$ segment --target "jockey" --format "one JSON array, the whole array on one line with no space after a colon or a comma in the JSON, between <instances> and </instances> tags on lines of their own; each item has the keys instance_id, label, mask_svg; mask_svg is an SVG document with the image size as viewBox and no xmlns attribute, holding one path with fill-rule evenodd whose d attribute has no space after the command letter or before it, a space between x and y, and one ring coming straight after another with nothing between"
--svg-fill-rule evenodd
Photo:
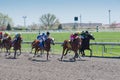
<instances>
[{"instance_id":1,"label":"jockey","mask_svg":"<svg viewBox=\"0 0 120 80\"><path fill-rule=\"evenodd\" d=\"M5 32L3 36L3 40L4 40L10 37L9 33L7 32Z\"/></svg>"},{"instance_id":2,"label":"jockey","mask_svg":"<svg viewBox=\"0 0 120 80\"><path fill-rule=\"evenodd\" d=\"M73 41L79 37L78 34L79 33L74 33L73 37Z\"/></svg>"},{"instance_id":3,"label":"jockey","mask_svg":"<svg viewBox=\"0 0 120 80\"><path fill-rule=\"evenodd\" d=\"M88 35L91 34L87 31L85 32L87 36Z\"/></svg>"},{"instance_id":4,"label":"jockey","mask_svg":"<svg viewBox=\"0 0 120 80\"><path fill-rule=\"evenodd\" d=\"M72 33L70 36L70 41L73 41L78 38L78 33Z\"/></svg>"},{"instance_id":5,"label":"jockey","mask_svg":"<svg viewBox=\"0 0 120 80\"><path fill-rule=\"evenodd\" d=\"M2 43L5 44L5 40L10 39L11 40L10 34L7 32L6 31L3 35Z\"/></svg>"},{"instance_id":6,"label":"jockey","mask_svg":"<svg viewBox=\"0 0 120 80\"><path fill-rule=\"evenodd\" d=\"M45 40L49 38L50 36L50 32L46 32L45 39Z\"/></svg>"},{"instance_id":7,"label":"jockey","mask_svg":"<svg viewBox=\"0 0 120 80\"><path fill-rule=\"evenodd\" d=\"M21 38L21 34L20 33L16 33L16 34L12 43L12 44L16 43L14 42L17 41L18 38Z\"/></svg>"},{"instance_id":8,"label":"jockey","mask_svg":"<svg viewBox=\"0 0 120 80\"><path fill-rule=\"evenodd\" d=\"M44 33L42 33L42 44L44 48L44 43L47 38L47 35Z\"/></svg>"},{"instance_id":9,"label":"jockey","mask_svg":"<svg viewBox=\"0 0 120 80\"><path fill-rule=\"evenodd\" d=\"M45 35L46 37L45 33L42 33L42 40L45 41Z\"/></svg>"},{"instance_id":10,"label":"jockey","mask_svg":"<svg viewBox=\"0 0 120 80\"><path fill-rule=\"evenodd\" d=\"M70 41L73 41L74 37L74 33L73 32L70 36Z\"/></svg>"},{"instance_id":11,"label":"jockey","mask_svg":"<svg viewBox=\"0 0 120 80\"><path fill-rule=\"evenodd\" d=\"M78 34L79 33L72 33L70 36L70 44L72 42L79 37Z\"/></svg>"},{"instance_id":12,"label":"jockey","mask_svg":"<svg viewBox=\"0 0 120 80\"><path fill-rule=\"evenodd\" d=\"M37 39L38 40L40 41L39 46L43 48L44 47L44 43L45 37L44 38L45 34L46 33L42 33L42 36L39 32L39 36L38 34Z\"/></svg>"},{"instance_id":13,"label":"jockey","mask_svg":"<svg viewBox=\"0 0 120 80\"><path fill-rule=\"evenodd\" d=\"M81 40L82 39L85 39L86 38L86 34L83 30L80 35Z\"/></svg>"},{"instance_id":14,"label":"jockey","mask_svg":"<svg viewBox=\"0 0 120 80\"><path fill-rule=\"evenodd\" d=\"M42 38L42 36L39 32L39 35L37 37L38 40L41 40Z\"/></svg>"}]
</instances>

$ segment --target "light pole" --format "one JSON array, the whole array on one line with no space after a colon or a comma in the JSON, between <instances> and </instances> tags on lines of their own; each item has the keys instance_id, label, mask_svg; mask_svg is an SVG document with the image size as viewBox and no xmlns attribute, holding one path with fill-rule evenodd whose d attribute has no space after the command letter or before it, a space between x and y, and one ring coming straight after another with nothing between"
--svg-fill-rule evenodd
<instances>
[{"instance_id":1,"label":"light pole","mask_svg":"<svg viewBox=\"0 0 120 80\"><path fill-rule=\"evenodd\" d=\"M82 23L82 17L80 13L80 27Z\"/></svg>"},{"instance_id":2,"label":"light pole","mask_svg":"<svg viewBox=\"0 0 120 80\"><path fill-rule=\"evenodd\" d=\"M109 27L111 23L111 10L108 10L109 14Z\"/></svg>"},{"instance_id":3,"label":"light pole","mask_svg":"<svg viewBox=\"0 0 120 80\"><path fill-rule=\"evenodd\" d=\"M24 27L26 27L26 20L27 16L23 16L24 22Z\"/></svg>"}]
</instances>

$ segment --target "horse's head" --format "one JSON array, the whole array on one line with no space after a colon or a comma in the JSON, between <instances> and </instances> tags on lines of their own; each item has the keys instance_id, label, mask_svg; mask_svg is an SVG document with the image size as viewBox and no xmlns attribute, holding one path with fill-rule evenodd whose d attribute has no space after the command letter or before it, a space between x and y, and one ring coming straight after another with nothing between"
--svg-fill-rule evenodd
<instances>
[{"instance_id":1,"label":"horse's head","mask_svg":"<svg viewBox=\"0 0 120 80\"><path fill-rule=\"evenodd\" d=\"M91 34L90 33L87 37L90 39L95 40L94 36Z\"/></svg>"},{"instance_id":2,"label":"horse's head","mask_svg":"<svg viewBox=\"0 0 120 80\"><path fill-rule=\"evenodd\" d=\"M56 44L54 42L54 38L48 38L45 42L48 44L54 44L52 45Z\"/></svg>"},{"instance_id":3,"label":"horse's head","mask_svg":"<svg viewBox=\"0 0 120 80\"><path fill-rule=\"evenodd\" d=\"M22 40L22 38L20 37L18 37L16 43L17 43L21 44Z\"/></svg>"}]
</instances>

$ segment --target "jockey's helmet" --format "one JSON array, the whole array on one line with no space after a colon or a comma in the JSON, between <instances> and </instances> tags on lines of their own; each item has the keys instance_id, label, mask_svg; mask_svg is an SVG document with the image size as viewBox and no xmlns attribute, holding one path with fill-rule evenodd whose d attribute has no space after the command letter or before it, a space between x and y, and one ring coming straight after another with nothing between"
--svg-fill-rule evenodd
<instances>
[{"instance_id":1,"label":"jockey's helmet","mask_svg":"<svg viewBox=\"0 0 120 80\"><path fill-rule=\"evenodd\" d=\"M46 32L47 35L51 34L49 33L51 32Z\"/></svg>"},{"instance_id":2,"label":"jockey's helmet","mask_svg":"<svg viewBox=\"0 0 120 80\"><path fill-rule=\"evenodd\" d=\"M44 34L46 33L42 33L42 36L46 35Z\"/></svg>"},{"instance_id":3,"label":"jockey's helmet","mask_svg":"<svg viewBox=\"0 0 120 80\"><path fill-rule=\"evenodd\" d=\"M80 35L80 31L75 32L79 35Z\"/></svg>"},{"instance_id":4,"label":"jockey's helmet","mask_svg":"<svg viewBox=\"0 0 120 80\"><path fill-rule=\"evenodd\" d=\"M89 33L87 30L85 33Z\"/></svg>"},{"instance_id":5,"label":"jockey's helmet","mask_svg":"<svg viewBox=\"0 0 120 80\"><path fill-rule=\"evenodd\" d=\"M5 31L4 36L8 36L9 34L10 33L6 32Z\"/></svg>"},{"instance_id":6,"label":"jockey's helmet","mask_svg":"<svg viewBox=\"0 0 120 80\"><path fill-rule=\"evenodd\" d=\"M15 33L17 34L14 36L19 37L22 35L20 33Z\"/></svg>"}]
</instances>

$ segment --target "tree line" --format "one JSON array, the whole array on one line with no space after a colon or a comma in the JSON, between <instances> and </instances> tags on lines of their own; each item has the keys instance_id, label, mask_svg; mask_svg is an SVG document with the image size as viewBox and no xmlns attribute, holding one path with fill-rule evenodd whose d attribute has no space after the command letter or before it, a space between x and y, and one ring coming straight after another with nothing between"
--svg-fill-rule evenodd
<instances>
[{"instance_id":1,"label":"tree line","mask_svg":"<svg viewBox=\"0 0 120 80\"><path fill-rule=\"evenodd\" d=\"M14 26L12 18L5 14L0 13L0 30L4 31L5 30L25 30L29 29L32 30L36 30L41 29L42 30L57 29L62 29L62 25L60 23L58 18L53 14L47 13L48 14L43 14L39 19L40 23L39 24L33 23L32 24L27 26L27 27L19 25L18 26Z\"/></svg>"}]
</instances>

